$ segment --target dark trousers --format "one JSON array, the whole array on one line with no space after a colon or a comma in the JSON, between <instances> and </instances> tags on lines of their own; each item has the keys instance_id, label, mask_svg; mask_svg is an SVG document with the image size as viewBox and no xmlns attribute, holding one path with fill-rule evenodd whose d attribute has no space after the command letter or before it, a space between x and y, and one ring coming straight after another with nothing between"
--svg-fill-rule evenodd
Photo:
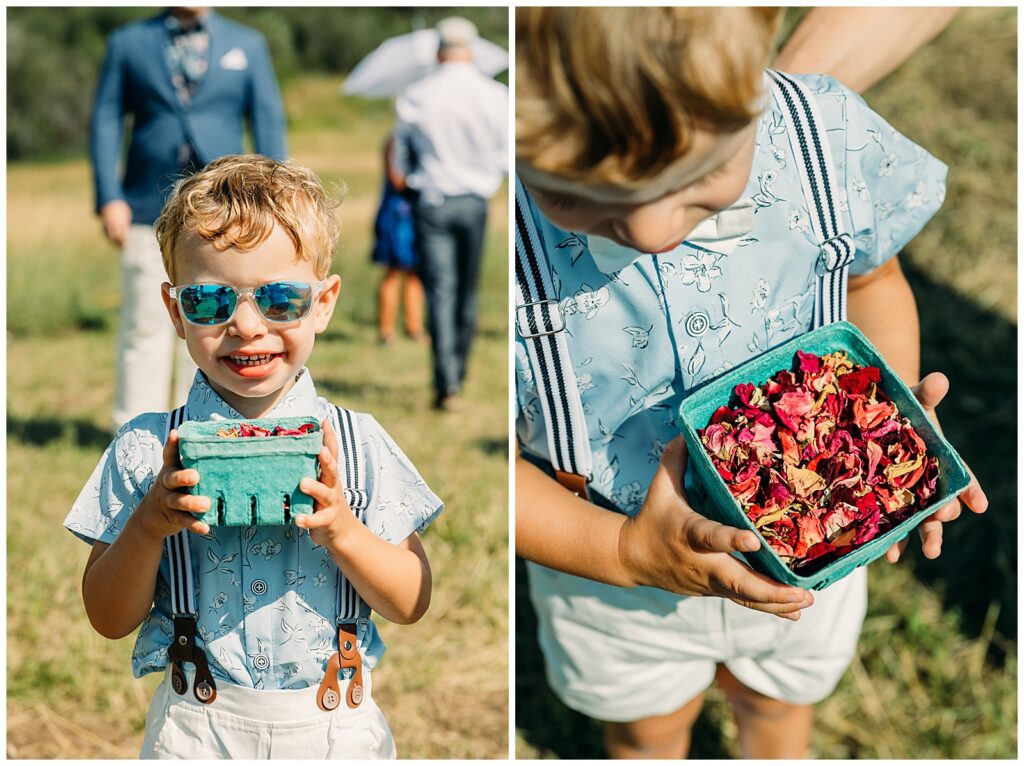
<instances>
[{"instance_id":1,"label":"dark trousers","mask_svg":"<svg viewBox=\"0 0 1024 766\"><path fill-rule=\"evenodd\" d=\"M488 201L473 195L446 197L440 204L427 204L422 195L416 202L414 213L419 276L424 286L428 310L428 328L432 341L435 392L438 399L459 392L464 376L476 321L476 293L481 265Z\"/></svg>"}]
</instances>

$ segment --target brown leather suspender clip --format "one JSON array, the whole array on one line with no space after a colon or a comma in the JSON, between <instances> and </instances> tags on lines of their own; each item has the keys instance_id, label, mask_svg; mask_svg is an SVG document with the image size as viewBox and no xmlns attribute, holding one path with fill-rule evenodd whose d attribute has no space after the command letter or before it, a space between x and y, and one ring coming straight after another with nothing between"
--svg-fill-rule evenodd
<instances>
[{"instance_id":1,"label":"brown leather suspender clip","mask_svg":"<svg viewBox=\"0 0 1024 766\"><path fill-rule=\"evenodd\" d=\"M337 708L341 700L338 678L339 671L346 668L352 668L353 672L350 678L346 698L346 702L349 708L357 708L363 700L362 662L357 639L358 629L356 623L346 623L338 625L338 634L339 650L330 656L325 675L320 685L317 696L318 705L327 712Z\"/></svg>"},{"instance_id":2,"label":"brown leather suspender clip","mask_svg":"<svg viewBox=\"0 0 1024 766\"><path fill-rule=\"evenodd\" d=\"M174 621L174 637L168 652L169 659L172 663L172 687L177 694L183 695L187 689L187 679L181 665L185 662L193 663L196 670L193 692L197 700L205 705L214 701L217 695L215 682L207 662L205 652L196 646L195 640L196 628L196 618L187 616L175 616Z\"/></svg>"},{"instance_id":3,"label":"brown leather suspender clip","mask_svg":"<svg viewBox=\"0 0 1024 766\"><path fill-rule=\"evenodd\" d=\"M565 472L555 469L555 477L559 484L574 494L586 500L590 500L588 488L587 477L573 473Z\"/></svg>"}]
</instances>

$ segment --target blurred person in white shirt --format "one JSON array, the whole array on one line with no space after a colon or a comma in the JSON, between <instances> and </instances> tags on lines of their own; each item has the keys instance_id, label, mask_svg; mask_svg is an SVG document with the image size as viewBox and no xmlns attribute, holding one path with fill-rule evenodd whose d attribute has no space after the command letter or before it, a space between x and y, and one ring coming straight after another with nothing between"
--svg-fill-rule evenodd
<instances>
[{"instance_id":1,"label":"blurred person in white shirt","mask_svg":"<svg viewBox=\"0 0 1024 766\"><path fill-rule=\"evenodd\" d=\"M408 87L396 101L395 164L407 187L417 193L414 211L420 274L426 293L434 362L435 408L452 409L458 401L475 326L476 293L483 248L488 199L496 193L508 171L508 88L480 72L473 61L472 46L478 35L474 23L460 17L449 17L436 24L439 35L438 67L433 73Z\"/></svg>"}]
</instances>

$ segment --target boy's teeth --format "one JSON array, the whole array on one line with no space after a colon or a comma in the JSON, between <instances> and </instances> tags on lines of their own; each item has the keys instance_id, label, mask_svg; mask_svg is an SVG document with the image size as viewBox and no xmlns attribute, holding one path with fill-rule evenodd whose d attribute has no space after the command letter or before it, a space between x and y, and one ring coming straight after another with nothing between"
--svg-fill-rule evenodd
<instances>
[{"instance_id":1,"label":"boy's teeth","mask_svg":"<svg viewBox=\"0 0 1024 766\"><path fill-rule=\"evenodd\" d=\"M240 365L244 365L253 366L266 363L270 361L274 355L272 354L262 354L260 355L233 355L230 357L233 362Z\"/></svg>"}]
</instances>

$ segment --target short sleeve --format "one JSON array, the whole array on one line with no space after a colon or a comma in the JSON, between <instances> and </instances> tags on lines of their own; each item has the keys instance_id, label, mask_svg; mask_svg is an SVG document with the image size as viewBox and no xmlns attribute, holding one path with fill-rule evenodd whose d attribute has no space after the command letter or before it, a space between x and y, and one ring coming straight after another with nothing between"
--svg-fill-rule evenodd
<instances>
[{"instance_id":1,"label":"short sleeve","mask_svg":"<svg viewBox=\"0 0 1024 766\"><path fill-rule=\"evenodd\" d=\"M153 455L161 455L162 442L147 425L154 425L136 418L124 426L106 449L64 521L64 527L89 544L99 541L110 545L116 539L128 518L149 490L155 475ZM166 418L166 415L147 415L140 418Z\"/></svg>"},{"instance_id":2,"label":"short sleeve","mask_svg":"<svg viewBox=\"0 0 1024 766\"><path fill-rule=\"evenodd\" d=\"M945 198L947 166L897 131L867 106L860 96L832 81L832 87L844 91L846 108L846 196L854 228L856 256L850 268L851 274L864 274L877 268L897 254L926 224L940 208Z\"/></svg>"},{"instance_id":3,"label":"short sleeve","mask_svg":"<svg viewBox=\"0 0 1024 766\"><path fill-rule=\"evenodd\" d=\"M368 463L367 489L368 501L366 525L375 535L395 544L400 543L413 533L424 531L443 510L443 503L426 484L413 464L401 449L372 416L359 415L359 425Z\"/></svg>"}]
</instances>

